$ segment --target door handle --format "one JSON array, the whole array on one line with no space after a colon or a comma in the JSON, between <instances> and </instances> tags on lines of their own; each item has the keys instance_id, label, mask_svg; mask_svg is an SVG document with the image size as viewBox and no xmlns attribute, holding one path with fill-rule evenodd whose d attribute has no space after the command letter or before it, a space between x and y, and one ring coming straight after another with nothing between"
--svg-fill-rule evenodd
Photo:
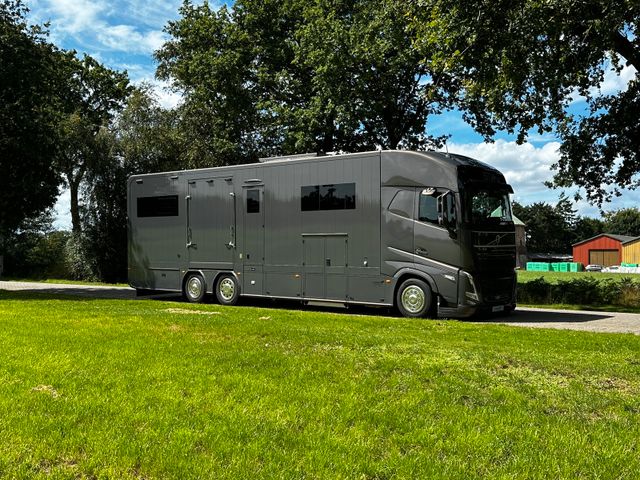
<instances>
[{"instance_id":1,"label":"door handle","mask_svg":"<svg viewBox=\"0 0 640 480\"><path fill-rule=\"evenodd\" d=\"M192 242L188 242L186 245L187 248L196 247L197 245L197 244Z\"/></svg>"},{"instance_id":2,"label":"door handle","mask_svg":"<svg viewBox=\"0 0 640 480\"><path fill-rule=\"evenodd\" d=\"M426 256L428 255L428 251L427 250L420 247L419 247L415 249L415 253L418 255L422 256Z\"/></svg>"}]
</instances>

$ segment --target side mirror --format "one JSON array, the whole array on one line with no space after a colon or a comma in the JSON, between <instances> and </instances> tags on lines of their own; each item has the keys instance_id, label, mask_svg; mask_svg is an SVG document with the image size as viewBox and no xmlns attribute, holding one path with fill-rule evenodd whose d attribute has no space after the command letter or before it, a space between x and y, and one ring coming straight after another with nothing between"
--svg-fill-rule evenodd
<instances>
[{"instance_id":1,"label":"side mirror","mask_svg":"<svg viewBox=\"0 0 640 480\"><path fill-rule=\"evenodd\" d=\"M438 197L438 220L439 224L447 229L450 233L452 237L455 236L456 228L456 212L455 197L452 191L448 191Z\"/></svg>"}]
</instances>

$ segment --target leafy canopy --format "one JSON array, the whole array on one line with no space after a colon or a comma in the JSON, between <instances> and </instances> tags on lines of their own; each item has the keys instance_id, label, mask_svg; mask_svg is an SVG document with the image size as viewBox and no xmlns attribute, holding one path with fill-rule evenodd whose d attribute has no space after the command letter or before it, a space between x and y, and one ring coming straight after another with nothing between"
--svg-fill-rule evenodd
<instances>
[{"instance_id":1,"label":"leafy canopy","mask_svg":"<svg viewBox=\"0 0 640 480\"><path fill-rule=\"evenodd\" d=\"M452 87L447 93L458 102L470 124L489 140L500 128L516 134L519 142L525 141L531 130L557 133L562 141L554 184L558 186L576 185L584 189L589 200L600 205L619 192L620 187L637 188L640 184L640 123L637 118L640 107L640 39L638 30L640 3L635 0L610 1L606 0L477 0L470 2L455 0L420 0L406 4L416 45L433 69L448 78ZM625 91L609 94L605 89L605 73L611 68L619 74L625 66L635 75ZM586 98L587 110L576 113L575 99Z\"/></svg>"},{"instance_id":2,"label":"leafy canopy","mask_svg":"<svg viewBox=\"0 0 640 480\"><path fill-rule=\"evenodd\" d=\"M186 1L180 10L181 18L170 23L166 29L171 38L156 54L159 77L170 81L185 97L180 116L187 140L186 163L191 166L233 163L255 159L261 155L297 153L308 151L355 151L379 148L423 148L442 142L424 133L428 115L445 104L428 66L422 62L402 19L403 10L392 0L370 1L239 0L231 7L211 8L208 3L196 5Z\"/></svg>"}]
</instances>

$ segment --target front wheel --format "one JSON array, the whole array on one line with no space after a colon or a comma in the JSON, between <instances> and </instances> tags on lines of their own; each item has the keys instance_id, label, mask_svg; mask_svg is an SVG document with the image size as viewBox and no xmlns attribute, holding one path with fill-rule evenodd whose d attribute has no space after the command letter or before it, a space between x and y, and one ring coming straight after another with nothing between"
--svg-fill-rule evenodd
<instances>
[{"instance_id":1,"label":"front wheel","mask_svg":"<svg viewBox=\"0 0 640 480\"><path fill-rule=\"evenodd\" d=\"M239 286L234 276L229 274L224 274L219 277L216 287L216 296L220 304L225 305L233 305L237 304L239 296Z\"/></svg>"},{"instance_id":2,"label":"front wheel","mask_svg":"<svg viewBox=\"0 0 640 480\"><path fill-rule=\"evenodd\" d=\"M206 288L204 279L201 274L195 273L191 273L186 277L184 284L183 295L189 302L194 303L201 303L204 299L206 292Z\"/></svg>"},{"instance_id":3,"label":"front wheel","mask_svg":"<svg viewBox=\"0 0 640 480\"><path fill-rule=\"evenodd\" d=\"M431 313L433 296L430 288L424 281L417 279L408 279L403 282L397 290L396 299L396 305L401 314L405 317L414 318L423 317L429 313Z\"/></svg>"}]
</instances>

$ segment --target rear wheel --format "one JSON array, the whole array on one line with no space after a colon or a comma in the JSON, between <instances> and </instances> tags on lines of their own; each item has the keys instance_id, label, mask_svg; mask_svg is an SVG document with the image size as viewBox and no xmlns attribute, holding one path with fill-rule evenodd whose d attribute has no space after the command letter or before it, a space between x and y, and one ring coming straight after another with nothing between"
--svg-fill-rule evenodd
<instances>
[{"instance_id":1,"label":"rear wheel","mask_svg":"<svg viewBox=\"0 0 640 480\"><path fill-rule=\"evenodd\" d=\"M433 295L429 286L423 281L419 279L408 279L403 282L397 290L396 299L396 305L401 314L406 317L413 318L423 317L432 312Z\"/></svg>"},{"instance_id":2,"label":"rear wheel","mask_svg":"<svg viewBox=\"0 0 640 480\"><path fill-rule=\"evenodd\" d=\"M216 297L221 305L233 305L237 304L239 296L239 286L234 276L229 274L224 274L219 277L216 286Z\"/></svg>"},{"instance_id":3,"label":"rear wheel","mask_svg":"<svg viewBox=\"0 0 640 480\"><path fill-rule=\"evenodd\" d=\"M190 273L187 277L184 283L183 294L188 301L192 303L201 303L204 299L206 292L206 288L205 283L203 278L200 274L196 273Z\"/></svg>"}]
</instances>

